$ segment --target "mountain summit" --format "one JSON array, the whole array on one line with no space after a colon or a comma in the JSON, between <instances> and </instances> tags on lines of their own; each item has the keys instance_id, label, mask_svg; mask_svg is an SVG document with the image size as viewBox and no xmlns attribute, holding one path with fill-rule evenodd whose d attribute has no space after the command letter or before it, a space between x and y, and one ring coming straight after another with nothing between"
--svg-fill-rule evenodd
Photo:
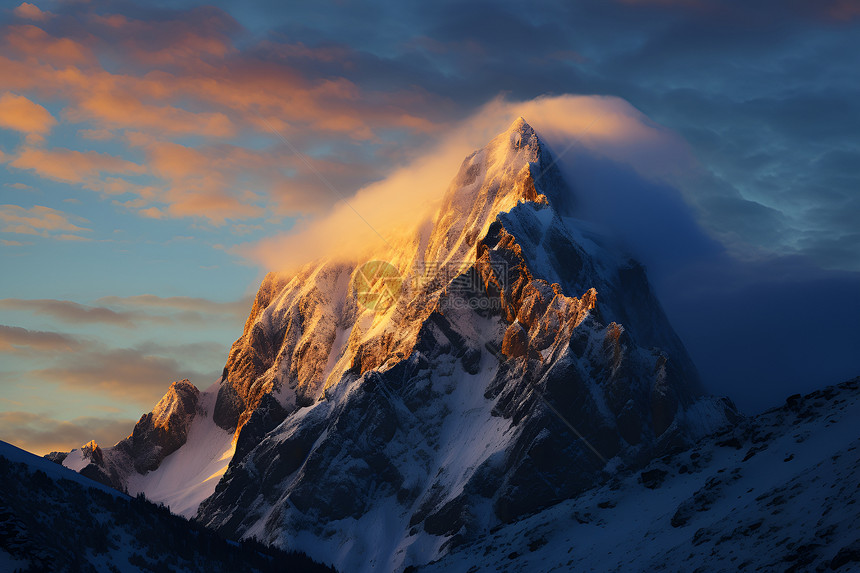
<instances>
[{"instance_id":1,"label":"mountain summit","mask_svg":"<svg viewBox=\"0 0 860 573\"><path fill-rule=\"evenodd\" d=\"M197 519L228 534L245 535L335 558L334 565L350 569L377 566L392 568L429 561L501 523L516 520L607 480L607 470L619 465L639 466L732 420L735 411L727 401L702 397L696 371L653 294L641 265L611 248L574 217L574 198L534 130L520 117L510 128L464 160L431 224L383 261L397 272L397 295L388 306L367 308L356 280L369 264L314 262L292 275L270 274L263 282L241 338L233 346L219 391L214 420L224 429L239 432L236 452L215 493L200 506ZM369 284L381 292L391 283L384 277Z\"/></svg>"},{"instance_id":2,"label":"mountain summit","mask_svg":"<svg viewBox=\"0 0 860 573\"><path fill-rule=\"evenodd\" d=\"M249 537L302 551L346 570L393 569L430 562L502 525L542 510L603 483L618 469L644 467L650 460L686 446L737 417L729 401L703 396L696 370L651 290L643 267L576 218L575 198L559 173L551 153L522 117L503 133L465 159L444 196L439 212L410 239L372 261L315 261L290 274L270 273L263 281L241 336L232 347L221 381L205 392L184 392L195 411L166 434L185 441L182 446L156 440L166 458L149 450L142 461L131 453L111 483L165 503L228 535ZM92 466L106 467L127 447L121 443L87 459Z\"/></svg>"}]
</instances>

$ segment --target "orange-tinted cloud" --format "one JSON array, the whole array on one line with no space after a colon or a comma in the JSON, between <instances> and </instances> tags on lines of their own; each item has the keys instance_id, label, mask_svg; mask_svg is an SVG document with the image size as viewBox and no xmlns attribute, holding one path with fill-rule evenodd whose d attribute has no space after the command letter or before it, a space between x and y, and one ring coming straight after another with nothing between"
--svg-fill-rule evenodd
<instances>
[{"instance_id":1,"label":"orange-tinted cloud","mask_svg":"<svg viewBox=\"0 0 860 573\"><path fill-rule=\"evenodd\" d=\"M167 134L190 134L202 136L226 137L234 134L236 130L229 118L222 112L192 112L170 105L154 105L145 103L135 94L124 93L118 90L110 93L93 92L82 96L76 105L70 106L66 111L67 118L74 122L84 122L91 121L108 129L118 129L123 128L151 130Z\"/></svg>"},{"instance_id":2,"label":"orange-tinted cloud","mask_svg":"<svg viewBox=\"0 0 860 573\"><path fill-rule=\"evenodd\" d=\"M93 323L114 325L128 327L134 326L136 321L147 317L135 313L117 312L108 308L83 305L72 301L49 299L0 299L0 309L27 311L50 316L61 321L76 324L89 324Z\"/></svg>"},{"instance_id":3,"label":"orange-tinted cloud","mask_svg":"<svg viewBox=\"0 0 860 573\"><path fill-rule=\"evenodd\" d=\"M104 190L105 186L99 184L101 173L121 173L140 174L145 172L145 167L122 158L103 153L92 151L81 152L76 150L61 148L46 149L30 148L25 148L10 162L11 166L20 169L35 171L39 176L59 181L84 184L94 190Z\"/></svg>"},{"instance_id":4,"label":"orange-tinted cloud","mask_svg":"<svg viewBox=\"0 0 860 573\"><path fill-rule=\"evenodd\" d=\"M22 96L7 92L0 95L0 128L12 129L27 134L44 134L49 132L56 122L53 116L42 106Z\"/></svg>"},{"instance_id":5,"label":"orange-tinted cloud","mask_svg":"<svg viewBox=\"0 0 860 573\"><path fill-rule=\"evenodd\" d=\"M239 49L232 41L240 26L224 12L215 8L194 8L152 22L118 14L97 14L82 7L74 17L64 14L52 15L50 28L23 23L0 28L0 89L61 105L60 122L78 124L79 143L74 149L52 148L44 138L50 128L51 114L42 125L32 124L24 147L6 156L9 167L29 170L44 178L81 185L90 190L117 197L115 204L153 219L194 217L219 224L263 217L313 214L339 200L313 172L323 170L341 193L349 195L364 182L380 176L367 166L366 149L353 155L362 159L351 163L332 151L330 159L308 158L316 166L311 170L277 139L281 134L305 147L336 134L356 147L362 142L380 145L379 130L395 129L418 134L435 132L440 126L425 113L445 108L445 102L417 88L394 93L368 91L344 77L328 74L319 77L291 66L291 61L335 62L347 48L317 48L266 41L252 49ZM270 139L270 149L245 149L235 139L255 132ZM118 150L107 153L87 150L87 141L105 141L116 138ZM115 65L106 70L97 55L108 50ZM146 164L137 163L139 152L146 153Z\"/></svg>"},{"instance_id":6,"label":"orange-tinted cloud","mask_svg":"<svg viewBox=\"0 0 860 573\"><path fill-rule=\"evenodd\" d=\"M17 353L30 351L70 352L80 348L82 343L74 337L56 332L36 331L12 326L0 325L0 352L11 353Z\"/></svg>"},{"instance_id":7,"label":"orange-tinted cloud","mask_svg":"<svg viewBox=\"0 0 860 573\"><path fill-rule=\"evenodd\" d=\"M157 67L195 65L202 59L212 58L218 60L235 51L229 36L239 30L239 25L226 13L214 7L200 6L175 15L174 19L154 21L132 19L120 14L106 15L92 15L92 21L98 26L104 26L106 35L115 45L119 45L127 56L144 65Z\"/></svg>"},{"instance_id":8,"label":"orange-tinted cloud","mask_svg":"<svg viewBox=\"0 0 860 573\"><path fill-rule=\"evenodd\" d=\"M78 131L78 135L86 139L101 141L111 140L116 137L114 133L106 129L82 129Z\"/></svg>"},{"instance_id":9,"label":"orange-tinted cloud","mask_svg":"<svg viewBox=\"0 0 860 573\"><path fill-rule=\"evenodd\" d=\"M3 185L17 190L26 191L33 191L36 189L24 183L17 182L15 183L6 183Z\"/></svg>"},{"instance_id":10,"label":"orange-tinted cloud","mask_svg":"<svg viewBox=\"0 0 860 573\"><path fill-rule=\"evenodd\" d=\"M33 4L27 2L23 2L13 10L14 14L20 18L38 21L42 21L47 19L51 16L50 12L43 11Z\"/></svg>"},{"instance_id":11,"label":"orange-tinted cloud","mask_svg":"<svg viewBox=\"0 0 860 573\"><path fill-rule=\"evenodd\" d=\"M229 146L211 147L197 149L170 142L156 142L146 146L147 163L152 174L166 183L151 198L166 205L162 207L144 209L142 214L151 218L174 217L203 217L219 224L228 219L240 219L261 216L264 211L254 198L243 192L237 180L240 171L251 173L265 162L260 156L238 147Z\"/></svg>"},{"instance_id":12,"label":"orange-tinted cloud","mask_svg":"<svg viewBox=\"0 0 860 573\"><path fill-rule=\"evenodd\" d=\"M88 240L76 234L91 230L75 223L87 223L85 219L51 208L37 205L28 209L15 205L0 205L0 232L42 236L65 240Z\"/></svg>"},{"instance_id":13,"label":"orange-tinted cloud","mask_svg":"<svg viewBox=\"0 0 860 573\"><path fill-rule=\"evenodd\" d=\"M41 28L27 24L6 27L3 38L7 50L25 58L62 65L77 64L93 61L94 57L90 48L75 40L63 37L54 37Z\"/></svg>"},{"instance_id":14,"label":"orange-tinted cloud","mask_svg":"<svg viewBox=\"0 0 860 573\"><path fill-rule=\"evenodd\" d=\"M136 420L92 417L80 417L69 420L58 420L46 415L22 411L0 412L0 439L38 455L44 455L53 451L69 451L82 445L93 439L102 446L113 445L128 435L134 427Z\"/></svg>"},{"instance_id":15,"label":"orange-tinted cloud","mask_svg":"<svg viewBox=\"0 0 860 573\"><path fill-rule=\"evenodd\" d=\"M346 135L358 139L372 139L378 127L398 127L418 132L433 131L439 126L426 118L424 111L444 103L419 90L390 93L370 93L343 77L311 78L291 67L285 58L277 60L240 53L232 46L229 35L237 25L214 8L180 13L174 21L143 22L122 16L91 16L93 23L114 35L91 36L86 43L70 38L54 37L36 26L14 26L5 28L6 41L17 55L32 59L24 69L16 59L0 60L0 71L8 71L0 82L15 90L26 86L70 99L69 118L75 121L91 120L113 125L180 133L197 131L217 137L231 135L239 119L242 125L267 131L260 118L264 117L279 129L307 127ZM118 58L129 58L148 67L144 73L112 73L104 70L90 54L100 40ZM262 44L269 51L306 59L317 49L322 60L331 60L331 48L310 49L304 46L276 45L269 42ZM60 68L38 64L53 63L58 56L75 59L77 65ZM206 109L192 110L171 103L177 101L198 102Z\"/></svg>"}]
</instances>

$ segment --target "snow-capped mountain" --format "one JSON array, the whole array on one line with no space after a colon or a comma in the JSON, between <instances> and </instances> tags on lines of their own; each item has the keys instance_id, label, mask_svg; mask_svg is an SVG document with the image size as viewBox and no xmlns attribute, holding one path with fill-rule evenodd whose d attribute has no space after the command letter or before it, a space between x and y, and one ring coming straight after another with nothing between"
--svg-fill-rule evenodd
<instances>
[{"instance_id":1,"label":"snow-capped mountain","mask_svg":"<svg viewBox=\"0 0 860 573\"><path fill-rule=\"evenodd\" d=\"M396 297L367 309L357 276L365 265L326 261L312 263L293 275L270 274L263 283L242 336L230 352L213 417L222 428L238 431L236 453L213 495L201 505L197 519L231 535L252 536L283 547L299 547L346 570L395 569L431 561L505 523L515 521L601 483L609 469L619 466L638 467L722 426L736 415L729 402L701 396L695 369L653 295L642 266L610 247L576 218L567 187L533 129L521 119L483 148L465 159L434 218L410 239L385 253L385 261L397 270ZM392 286L387 274L372 282L370 291L384 297Z\"/></svg>"},{"instance_id":2,"label":"snow-capped mountain","mask_svg":"<svg viewBox=\"0 0 860 573\"><path fill-rule=\"evenodd\" d=\"M534 130L522 119L464 160L434 217L408 237L363 261L317 260L292 274L271 273L263 281L240 339L234 344L220 382L201 393L188 382L176 383L151 413L141 418L130 437L110 449L91 444L55 460L134 494L141 493L230 536L254 537L283 548L296 548L345 570L393 570L426 564L470 546L494 530L519 521L601 485L615 472L639 470L656 458L682 450L739 418L729 400L703 396L694 366L651 290L643 268L578 217L574 198Z\"/></svg>"}]
</instances>

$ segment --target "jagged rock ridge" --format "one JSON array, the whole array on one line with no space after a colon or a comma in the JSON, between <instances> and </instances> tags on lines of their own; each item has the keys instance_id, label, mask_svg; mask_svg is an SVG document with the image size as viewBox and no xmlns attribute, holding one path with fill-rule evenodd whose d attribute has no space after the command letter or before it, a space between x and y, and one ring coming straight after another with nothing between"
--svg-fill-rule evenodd
<instances>
[{"instance_id":1,"label":"jagged rock ridge","mask_svg":"<svg viewBox=\"0 0 860 573\"><path fill-rule=\"evenodd\" d=\"M211 412L217 393L217 387L202 393L187 379L172 383L165 394L150 413L142 415L129 436L112 446L103 448L93 441L68 453L54 452L46 457L97 481L133 495L143 493L153 501L169 503L175 512L191 517L196 511L198 503L214 491L215 480L206 481L217 472L223 473L229 460L224 454L233 452L231 434L218 430L211 420ZM192 435L196 436L192 444L188 441ZM190 450L199 450L189 457ZM189 472L184 466L192 466Z\"/></svg>"}]
</instances>

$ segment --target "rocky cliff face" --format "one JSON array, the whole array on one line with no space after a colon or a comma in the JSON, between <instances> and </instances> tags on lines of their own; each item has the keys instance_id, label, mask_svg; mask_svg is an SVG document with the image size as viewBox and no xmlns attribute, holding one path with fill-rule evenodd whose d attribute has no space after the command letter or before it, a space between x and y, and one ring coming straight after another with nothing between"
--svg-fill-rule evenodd
<instances>
[{"instance_id":1,"label":"rocky cliff face","mask_svg":"<svg viewBox=\"0 0 860 573\"><path fill-rule=\"evenodd\" d=\"M94 441L66 454L50 453L49 458L90 478L123 491L127 490L130 476L135 473L144 474L157 468L165 458L185 444L192 421L198 413L199 390L187 380L172 382L167 392L150 413L144 414L134 427L130 436L111 447L103 449Z\"/></svg>"},{"instance_id":2,"label":"rocky cliff face","mask_svg":"<svg viewBox=\"0 0 860 573\"><path fill-rule=\"evenodd\" d=\"M448 191L439 214L411 239L381 256L398 274L367 278L367 264L316 262L291 275L269 274L262 284L241 338L234 344L218 390L212 417L219 427L236 435L236 451L214 494L199 507L198 520L232 535L251 536L285 547L295 547L346 570L390 569L429 562L500 525L546 508L605 481L609 469L640 467L654 457L677 449L734 419L731 403L702 396L695 369L652 292L642 266L611 247L576 216L574 199L535 132L521 118L484 148L466 158ZM367 304L393 292L390 304Z\"/></svg>"}]
</instances>

